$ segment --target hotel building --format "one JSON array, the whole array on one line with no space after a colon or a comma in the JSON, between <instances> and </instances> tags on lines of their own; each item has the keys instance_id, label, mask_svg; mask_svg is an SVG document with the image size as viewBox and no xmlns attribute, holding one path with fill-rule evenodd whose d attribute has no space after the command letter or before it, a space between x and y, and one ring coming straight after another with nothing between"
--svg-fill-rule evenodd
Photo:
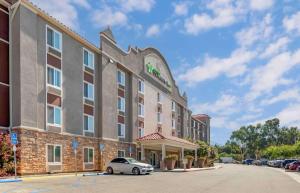
<instances>
[{"instance_id":1,"label":"hotel building","mask_svg":"<svg viewBox=\"0 0 300 193\"><path fill-rule=\"evenodd\" d=\"M18 133L18 153L20 157L18 164L18 173L22 174L56 172L71 172L76 170L83 171L105 169L105 165L115 157L129 156L162 168L164 157L172 152L179 155L178 163L181 163L185 150L196 150L198 146L184 138L209 140L209 129L200 137L195 131L192 120L203 123L209 128L209 123L191 116L186 95L180 93L166 61L160 52L154 48L130 48L126 51L119 48L110 27L100 33L100 47L95 46L73 31L26 0L12 1L0 1L0 128ZM76 158L71 144L74 140L78 142Z\"/></svg>"}]
</instances>

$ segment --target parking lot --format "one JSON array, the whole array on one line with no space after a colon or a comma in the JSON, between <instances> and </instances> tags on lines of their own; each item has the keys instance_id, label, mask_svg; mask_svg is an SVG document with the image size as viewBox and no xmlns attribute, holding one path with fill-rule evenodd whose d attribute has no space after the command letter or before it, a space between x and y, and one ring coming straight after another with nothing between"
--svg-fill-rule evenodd
<instances>
[{"instance_id":1,"label":"parking lot","mask_svg":"<svg viewBox=\"0 0 300 193\"><path fill-rule=\"evenodd\" d=\"M241 165L225 164L220 169L212 170L189 172L176 173L170 172L156 172L150 175L137 176L131 175L108 175L81 177L83 176L44 178L31 178L19 183L12 183L0 184L0 193L28 193L59 192L64 193L71 192L86 192L91 193L95 192L114 193L130 193L134 192L141 193L192 193L196 192L215 193L219 192L226 193L281 193L285 192L294 193L299 193L300 188L300 184L280 170L271 168L263 167Z\"/></svg>"}]
</instances>

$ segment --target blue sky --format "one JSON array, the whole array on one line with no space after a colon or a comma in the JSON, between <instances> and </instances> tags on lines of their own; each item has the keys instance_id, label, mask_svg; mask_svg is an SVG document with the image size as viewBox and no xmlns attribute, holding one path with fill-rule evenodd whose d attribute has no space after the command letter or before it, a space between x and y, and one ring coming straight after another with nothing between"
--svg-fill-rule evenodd
<instances>
[{"instance_id":1,"label":"blue sky","mask_svg":"<svg viewBox=\"0 0 300 193\"><path fill-rule=\"evenodd\" d=\"M47 0L33 0L31 1L96 45L99 45L99 32L109 25L111 25L119 46L126 50L128 45L137 46L142 48L152 46L160 50L167 60L175 78L182 91L186 91L189 99L189 105L194 113L206 113L212 117L211 124L212 129L211 136L212 143L222 144L227 140L231 132L243 125L261 122L274 117L279 117L283 126L300 126L300 9L300 0L202 0L198 1L138 0Z\"/></svg>"}]
</instances>

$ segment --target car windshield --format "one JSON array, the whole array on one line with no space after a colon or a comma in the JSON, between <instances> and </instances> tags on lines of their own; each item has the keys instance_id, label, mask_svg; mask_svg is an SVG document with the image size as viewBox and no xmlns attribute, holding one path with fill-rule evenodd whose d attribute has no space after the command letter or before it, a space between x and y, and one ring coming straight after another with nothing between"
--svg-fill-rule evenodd
<instances>
[{"instance_id":1,"label":"car windshield","mask_svg":"<svg viewBox=\"0 0 300 193\"><path fill-rule=\"evenodd\" d=\"M127 158L127 161L132 164L133 163L140 163L138 161L132 158Z\"/></svg>"}]
</instances>

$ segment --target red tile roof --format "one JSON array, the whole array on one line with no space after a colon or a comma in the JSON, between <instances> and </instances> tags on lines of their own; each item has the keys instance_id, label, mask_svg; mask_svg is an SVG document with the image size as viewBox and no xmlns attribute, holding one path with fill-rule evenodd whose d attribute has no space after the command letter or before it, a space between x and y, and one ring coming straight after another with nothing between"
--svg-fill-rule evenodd
<instances>
[{"instance_id":1,"label":"red tile roof","mask_svg":"<svg viewBox=\"0 0 300 193\"><path fill-rule=\"evenodd\" d=\"M156 140L165 140L163 139L168 140L176 141L178 142L187 144L192 145L197 145L187 140L172 136L169 136L167 137L158 132L155 133L152 133L144 136L137 139L137 141L141 141Z\"/></svg>"}]
</instances>

